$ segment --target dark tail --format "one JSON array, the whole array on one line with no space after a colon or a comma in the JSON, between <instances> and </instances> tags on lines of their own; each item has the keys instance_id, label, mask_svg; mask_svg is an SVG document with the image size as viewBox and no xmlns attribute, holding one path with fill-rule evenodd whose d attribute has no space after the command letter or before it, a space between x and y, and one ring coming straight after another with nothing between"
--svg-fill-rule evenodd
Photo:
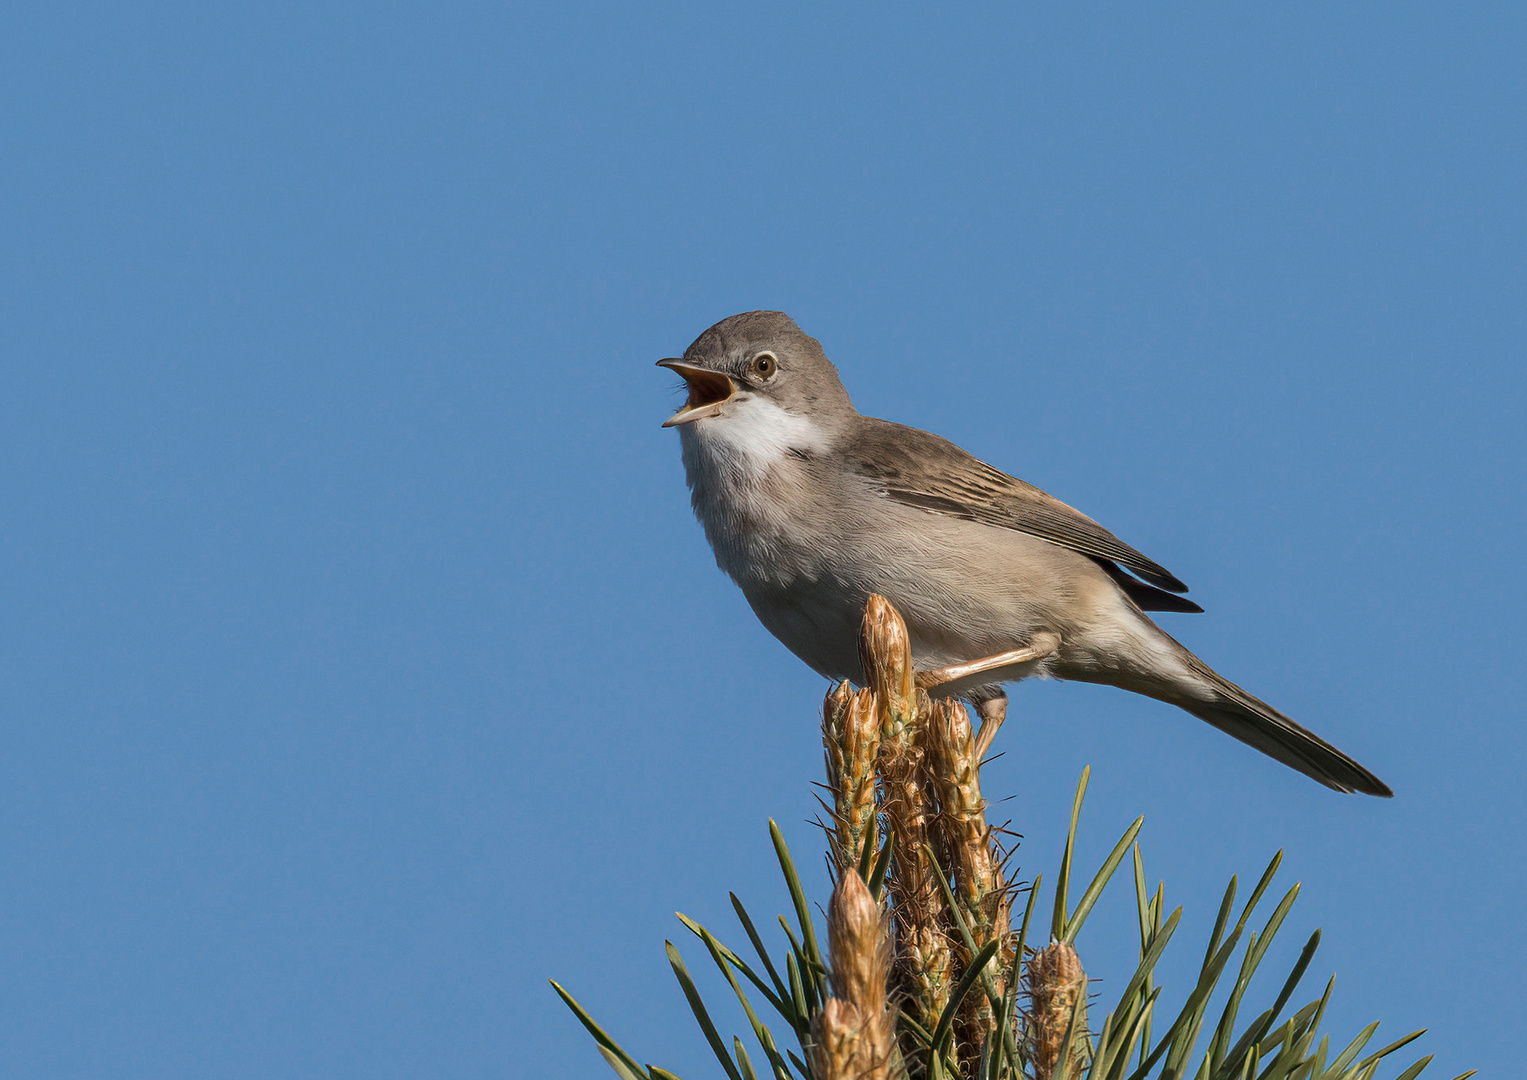
<instances>
[{"instance_id":1,"label":"dark tail","mask_svg":"<svg viewBox=\"0 0 1527 1080\"><path fill-rule=\"evenodd\" d=\"M1390 788L1355 760L1257 698L1224 679L1186 649L1181 650L1196 674L1213 689L1210 700L1180 692L1148 693L1179 706L1208 723L1328 787L1344 792L1357 792L1382 797L1393 797Z\"/></svg>"}]
</instances>

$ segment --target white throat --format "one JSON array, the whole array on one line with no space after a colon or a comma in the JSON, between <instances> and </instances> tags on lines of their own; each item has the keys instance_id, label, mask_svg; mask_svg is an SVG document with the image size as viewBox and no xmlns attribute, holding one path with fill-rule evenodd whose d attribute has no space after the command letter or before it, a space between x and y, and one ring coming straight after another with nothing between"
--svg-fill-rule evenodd
<instances>
[{"instance_id":1,"label":"white throat","mask_svg":"<svg viewBox=\"0 0 1527 1080\"><path fill-rule=\"evenodd\" d=\"M749 395L731 401L720 415L696 421L681 428L685 464L693 485L696 475L723 473L735 480L756 481L762 479L791 452L810 453L825 450L829 442L826 433L808 417L790 412L763 398Z\"/></svg>"}]
</instances>

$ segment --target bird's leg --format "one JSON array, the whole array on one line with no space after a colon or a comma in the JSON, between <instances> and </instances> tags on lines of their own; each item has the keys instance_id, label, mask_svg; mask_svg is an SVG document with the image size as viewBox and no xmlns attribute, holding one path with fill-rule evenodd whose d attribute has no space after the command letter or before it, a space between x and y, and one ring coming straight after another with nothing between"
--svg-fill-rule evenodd
<instances>
[{"instance_id":1,"label":"bird's leg","mask_svg":"<svg viewBox=\"0 0 1527 1080\"><path fill-rule=\"evenodd\" d=\"M988 684L972 701L982 721L975 739L977 761L984 758L1005 719L1008 702L1006 693L989 683L1019 679L1032 673L1035 665L1056 653L1060 643L1059 635L1044 630L1035 634L1029 646L969 662L916 673L916 686L929 692L958 682L966 686Z\"/></svg>"},{"instance_id":2,"label":"bird's leg","mask_svg":"<svg viewBox=\"0 0 1527 1080\"><path fill-rule=\"evenodd\" d=\"M985 759L996 734L1004 722L1009 702L1007 694L999 689L994 696L981 699L974 702L976 710L981 718L981 723L975 738L975 760L979 762Z\"/></svg>"},{"instance_id":3,"label":"bird's leg","mask_svg":"<svg viewBox=\"0 0 1527 1080\"><path fill-rule=\"evenodd\" d=\"M916 673L916 683L919 688L930 691L950 683L972 681L972 677L1003 672L991 681L1005 681L1028 674L1027 670L1007 672L1002 669L1024 669L1052 655L1057 651L1060 641L1059 636L1050 632L1036 633L1029 646L964 663Z\"/></svg>"}]
</instances>

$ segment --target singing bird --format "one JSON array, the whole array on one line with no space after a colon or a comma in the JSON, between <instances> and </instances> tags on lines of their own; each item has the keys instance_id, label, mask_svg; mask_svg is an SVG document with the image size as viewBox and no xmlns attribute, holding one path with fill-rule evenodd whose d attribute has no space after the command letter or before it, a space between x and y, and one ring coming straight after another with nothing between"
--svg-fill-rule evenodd
<instances>
[{"instance_id":1,"label":"singing bird","mask_svg":"<svg viewBox=\"0 0 1527 1080\"><path fill-rule=\"evenodd\" d=\"M1389 788L1361 764L1220 675L1156 625L1147 611L1201 612L1179 579L1088 517L1026 482L1010 477L935 434L859 414L820 345L783 312L755 311L729 317L703 332L681 357L658 361L684 378L689 399L664 425L678 428L692 505L722 569L737 583L762 624L808 666L831 679L865 680L856 644L859 622L870 594L886 596L905 619L915 663L938 696L964 695L988 721L1001 722L1007 700L1000 684L1034 676L1108 684L1175 705L1336 791L1391 796Z\"/></svg>"}]
</instances>

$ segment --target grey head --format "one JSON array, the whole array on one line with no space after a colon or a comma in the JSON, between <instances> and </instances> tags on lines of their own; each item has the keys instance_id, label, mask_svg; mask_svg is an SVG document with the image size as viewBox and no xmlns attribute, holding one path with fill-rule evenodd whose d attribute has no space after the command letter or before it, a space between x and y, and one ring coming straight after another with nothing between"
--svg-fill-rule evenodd
<instances>
[{"instance_id":1,"label":"grey head","mask_svg":"<svg viewBox=\"0 0 1527 1080\"><path fill-rule=\"evenodd\" d=\"M796 416L809 417L819 429L829 432L843 427L857 415L833 364L826 357L818 341L803 332L787 314L776 311L754 311L731 316L706 329L686 350L683 357L657 361L685 378L690 393L686 404L663 425L676 426L706 419L728 417L751 401L764 401Z\"/></svg>"}]
</instances>

